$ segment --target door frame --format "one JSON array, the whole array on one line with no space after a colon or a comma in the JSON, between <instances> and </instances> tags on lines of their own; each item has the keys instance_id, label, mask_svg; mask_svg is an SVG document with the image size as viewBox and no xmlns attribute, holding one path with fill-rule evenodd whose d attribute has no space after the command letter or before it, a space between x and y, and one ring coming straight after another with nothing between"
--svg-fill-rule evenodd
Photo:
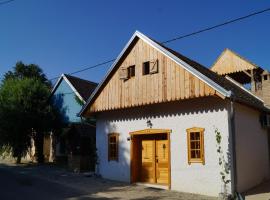
<instances>
[{"instance_id":1,"label":"door frame","mask_svg":"<svg viewBox=\"0 0 270 200\"><path fill-rule=\"evenodd\" d=\"M130 182L132 183L136 183L135 178L133 174L133 169L135 164L133 160L133 155L134 147L133 140L133 136L139 135L143 135L160 134L165 134L167 135L168 145L168 189L171 189L171 150L170 133L172 132L171 129L153 129L149 128L151 129L146 129L130 132L130 153Z\"/></svg>"}]
</instances>

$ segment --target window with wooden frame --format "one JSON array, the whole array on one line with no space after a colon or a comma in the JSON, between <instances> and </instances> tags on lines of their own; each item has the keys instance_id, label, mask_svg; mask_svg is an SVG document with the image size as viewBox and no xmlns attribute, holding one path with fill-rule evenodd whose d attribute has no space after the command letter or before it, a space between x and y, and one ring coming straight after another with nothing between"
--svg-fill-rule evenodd
<instances>
[{"instance_id":1,"label":"window with wooden frame","mask_svg":"<svg viewBox=\"0 0 270 200\"><path fill-rule=\"evenodd\" d=\"M143 75L147 75L150 74L150 62L148 61L146 62L144 62L143 65L143 70L142 68Z\"/></svg>"},{"instance_id":2,"label":"window with wooden frame","mask_svg":"<svg viewBox=\"0 0 270 200\"><path fill-rule=\"evenodd\" d=\"M130 66L127 68L128 72L128 78L136 77L135 76L135 65L131 65L133 66Z\"/></svg>"},{"instance_id":3,"label":"window with wooden frame","mask_svg":"<svg viewBox=\"0 0 270 200\"><path fill-rule=\"evenodd\" d=\"M119 134L117 133L112 133L108 134L108 161L113 161L111 160L118 161L118 148Z\"/></svg>"},{"instance_id":4,"label":"window with wooden frame","mask_svg":"<svg viewBox=\"0 0 270 200\"><path fill-rule=\"evenodd\" d=\"M202 163L203 165L205 164L204 151L204 128L194 127L193 128L187 129L187 135L188 153L188 164L195 163Z\"/></svg>"}]
</instances>

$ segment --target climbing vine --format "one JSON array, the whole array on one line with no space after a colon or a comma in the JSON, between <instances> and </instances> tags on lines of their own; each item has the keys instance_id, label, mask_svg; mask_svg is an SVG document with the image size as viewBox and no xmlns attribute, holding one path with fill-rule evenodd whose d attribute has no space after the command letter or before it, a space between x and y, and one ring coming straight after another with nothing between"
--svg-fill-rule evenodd
<instances>
[{"instance_id":1,"label":"climbing vine","mask_svg":"<svg viewBox=\"0 0 270 200\"><path fill-rule=\"evenodd\" d=\"M225 159L223 151L221 145L222 137L220 131L217 129L215 129L216 140L217 144L217 152L219 155L219 159L218 163L221 168L220 172L222 183L223 181L224 187L224 195L228 194L227 193L227 185L232 181L229 178L229 164Z\"/></svg>"}]
</instances>

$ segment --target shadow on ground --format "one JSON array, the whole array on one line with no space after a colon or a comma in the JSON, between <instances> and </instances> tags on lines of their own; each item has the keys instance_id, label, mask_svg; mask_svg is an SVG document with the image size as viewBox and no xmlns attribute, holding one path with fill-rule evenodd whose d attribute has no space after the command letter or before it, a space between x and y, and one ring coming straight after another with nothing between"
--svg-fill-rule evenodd
<instances>
[{"instance_id":1,"label":"shadow on ground","mask_svg":"<svg viewBox=\"0 0 270 200\"><path fill-rule=\"evenodd\" d=\"M269 200L270 198L270 180L267 181L255 187L244 193L243 192L243 196L244 196L246 200Z\"/></svg>"},{"instance_id":2,"label":"shadow on ground","mask_svg":"<svg viewBox=\"0 0 270 200\"><path fill-rule=\"evenodd\" d=\"M16 165L0 164L0 178L1 176L0 189L5 187L5 190L1 191L1 199L25 199L30 200L35 199L44 200L46 199L86 200L94 199L99 200L110 200L108 199L121 200L129 199L136 200L163 200L167 199L178 200L214 200L215 198L192 194L149 188L143 187L145 186L132 185L125 183L103 179L92 175L93 176L69 172L65 169L56 167L52 165L46 165L30 164Z\"/></svg>"}]
</instances>

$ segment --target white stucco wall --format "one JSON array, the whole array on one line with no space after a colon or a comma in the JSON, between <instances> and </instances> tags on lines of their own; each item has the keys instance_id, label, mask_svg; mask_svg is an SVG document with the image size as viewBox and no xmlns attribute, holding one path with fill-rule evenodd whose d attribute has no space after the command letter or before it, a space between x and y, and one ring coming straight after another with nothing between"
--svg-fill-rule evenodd
<instances>
[{"instance_id":1,"label":"white stucco wall","mask_svg":"<svg viewBox=\"0 0 270 200\"><path fill-rule=\"evenodd\" d=\"M267 131L262 128L259 120L260 112L245 106L236 103L235 108L235 116L236 152L237 178L238 181L237 188L240 193L255 186L260 183L264 180L269 178L269 174L270 170L269 165L269 155L268 144Z\"/></svg>"},{"instance_id":2,"label":"white stucco wall","mask_svg":"<svg viewBox=\"0 0 270 200\"><path fill-rule=\"evenodd\" d=\"M171 138L171 189L181 191L216 196L221 192L220 168L218 164L218 157L214 129L218 128L223 137L223 149L226 153L228 149L228 115L226 102L216 98L201 98L178 103L158 104L156 105L118 111L100 113L97 117L97 134L96 139L98 152L99 162L98 170L104 178L129 182L130 180L130 141L127 141L130 132L148 128L146 123L147 119L151 119L154 128L167 129L172 129ZM188 165L187 152L187 138L186 129L194 126L205 128L204 136L205 156L205 165L199 164L194 164ZM116 132L120 134L119 141L119 162L112 161L108 162L107 134L111 132Z\"/></svg>"}]
</instances>

